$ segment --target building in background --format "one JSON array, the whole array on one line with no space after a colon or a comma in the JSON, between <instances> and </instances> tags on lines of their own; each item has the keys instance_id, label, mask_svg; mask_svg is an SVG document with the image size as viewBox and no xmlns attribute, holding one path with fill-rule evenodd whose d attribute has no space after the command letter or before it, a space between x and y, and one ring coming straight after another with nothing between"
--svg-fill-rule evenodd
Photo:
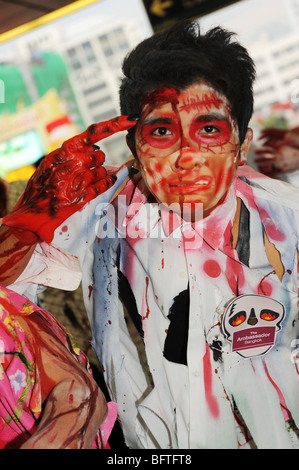
<instances>
[{"instance_id":1,"label":"building in background","mask_svg":"<svg viewBox=\"0 0 299 470\"><path fill-rule=\"evenodd\" d=\"M118 93L121 75L121 64L126 54L146 36L138 20L116 19L110 18L109 21L101 22L100 26L96 24L90 26L84 22L82 27L77 30L77 34L67 34L55 25L50 25L40 30L34 31L18 44L19 57L23 57L31 73L27 73L31 88L36 88L38 96L42 96L49 88L56 88L62 100L66 102L71 119L83 130L92 123L104 121L119 115L119 100ZM118 165L124 162L129 156L129 151L124 144L123 133L111 136L100 144L106 155L106 161L111 165Z\"/></svg>"},{"instance_id":2,"label":"building in background","mask_svg":"<svg viewBox=\"0 0 299 470\"><path fill-rule=\"evenodd\" d=\"M0 78L5 85L5 102L0 104L0 114L17 111L36 102L51 89L56 90L70 120L82 131L92 123L106 120L119 114L118 92L121 73L121 64L124 57L139 41L152 34L152 29L142 0L102 0L90 6L56 21L37 28L0 46ZM257 70L257 78L254 89L255 97L255 111L259 112L276 102L283 103L292 101L296 108L299 104L299 0L242 0L198 19L204 30L219 24L237 33L241 42L246 46L255 61ZM106 162L111 165L119 165L130 156L121 133L110 137L101 143L101 147L106 154Z\"/></svg>"},{"instance_id":3,"label":"building in background","mask_svg":"<svg viewBox=\"0 0 299 470\"><path fill-rule=\"evenodd\" d=\"M259 111L275 102L284 103L292 100L295 85L298 91L299 69L299 0L242 0L230 6L199 19L200 24L206 29L220 24L227 29L237 33L238 38L247 49L254 60L256 65L257 79L254 86L255 106L255 111Z\"/></svg>"},{"instance_id":4,"label":"building in background","mask_svg":"<svg viewBox=\"0 0 299 470\"><path fill-rule=\"evenodd\" d=\"M8 113L16 113L20 107L26 107L32 104L33 101L26 84L24 77L20 68L15 65L13 61L6 63L0 63L0 75L3 85L3 99L1 99L0 111L0 115Z\"/></svg>"},{"instance_id":5,"label":"building in background","mask_svg":"<svg viewBox=\"0 0 299 470\"><path fill-rule=\"evenodd\" d=\"M296 106L299 101L295 97L298 91L299 73L299 0L284 0L280 3L285 12L284 27L277 22L270 27L266 28L266 32L260 34L259 40L253 42L248 46L252 56L255 61L257 70L257 81L254 89L255 95L255 107L256 111L262 110L263 107L276 102L283 103L290 101ZM265 18L263 23L267 25L267 18Z\"/></svg>"},{"instance_id":6,"label":"building in background","mask_svg":"<svg viewBox=\"0 0 299 470\"><path fill-rule=\"evenodd\" d=\"M73 38L63 45L63 53L67 62L71 79L79 106L86 123L105 121L119 114L119 90L121 75L121 65L124 57L132 48L144 38L141 28L136 21L126 21L118 20L112 22L105 27L83 36L79 38ZM117 165L125 160L128 156L128 150L124 145L123 135L116 134L102 142L101 146L106 154L110 164Z\"/></svg>"},{"instance_id":7,"label":"building in background","mask_svg":"<svg viewBox=\"0 0 299 470\"><path fill-rule=\"evenodd\" d=\"M94 122L102 122L120 114L118 93L120 82L122 61L126 54L138 43L147 36L153 33L141 0L127 0L127 6L116 0L103 1L49 24L44 25L16 38L8 44L0 45L3 52L0 67L0 77L5 85L5 101L0 106L0 114L15 113L37 102L51 90L56 92L69 119L80 132ZM111 136L101 143L101 149L105 152L107 165L120 165L131 155L125 143L124 132ZM58 119L53 123L65 124L62 119ZM46 129L54 130L51 122ZM17 127L12 133L18 134ZM4 142L3 149L9 147ZM131 6L132 10L124 9Z\"/></svg>"}]
</instances>

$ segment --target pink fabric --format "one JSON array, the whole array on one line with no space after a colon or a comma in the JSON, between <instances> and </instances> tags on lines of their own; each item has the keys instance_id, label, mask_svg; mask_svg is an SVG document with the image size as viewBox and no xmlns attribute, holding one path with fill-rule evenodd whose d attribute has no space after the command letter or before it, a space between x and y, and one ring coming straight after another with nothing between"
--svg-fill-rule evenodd
<instances>
[{"instance_id":1,"label":"pink fabric","mask_svg":"<svg viewBox=\"0 0 299 470\"><path fill-rule=\"evenodd\" d=\"M80 349L72 344L72 339L60 323L49 313L34 304L27 299L15 293L0 285L0 448L19 448L36 430L41 413L42 406L41 395L41 386L38 371L30 344L26 339L26 335L15 315L29 315L37 311L45 320L51 324L51 328L57 337L79 362L91 373L90 367L86 356ZM117 404L110 402L108 406L108 416L98 432L92 447L97 448L105 448L117 415Z\"/></svg>"}]
</instances>

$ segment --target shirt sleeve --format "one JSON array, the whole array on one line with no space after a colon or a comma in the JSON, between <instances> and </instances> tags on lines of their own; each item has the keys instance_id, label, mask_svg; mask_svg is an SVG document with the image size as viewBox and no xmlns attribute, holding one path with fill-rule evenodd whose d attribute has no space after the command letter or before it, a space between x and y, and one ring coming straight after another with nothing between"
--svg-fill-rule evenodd
<instances>
[{"instance_id":1,"label":"shirt sleeve","mask_svg":"<svg viewBox=\"0 0 299 470\"><path fill-rule=\"evenodd\" d=\"M28 298L33 302L37 302L37 294L47 287L58 288L64 290L76 290L82 279L82 272L84 272L85 280L87 284L92 283L93 245L98 235L98 228L99 218L104 206L108 206L111 199L122 185L128 176L129 164L126 164L116 171L117 179L115 185L105 192L86 204L83 208L73 214L60 225L55 231L53 240L50 245L44 242L37 245L35 250L26 268L16 281L8 287L12 290Z\"/></svg>"},{"instance_id":2,"label":"shirt sleeve","mask_svg":"<svg viewBox=\"0 0 299 470\"><path fill-rule=\"evenodd\" d=\"M37 245L29 262L26 268L15 282L15 284L32 283L56 288L60 288L64 290L74 290L79 286L82 276L80 265L78 258L74 255L47 243L42 243Z\"/></svg>"}]
</instances>

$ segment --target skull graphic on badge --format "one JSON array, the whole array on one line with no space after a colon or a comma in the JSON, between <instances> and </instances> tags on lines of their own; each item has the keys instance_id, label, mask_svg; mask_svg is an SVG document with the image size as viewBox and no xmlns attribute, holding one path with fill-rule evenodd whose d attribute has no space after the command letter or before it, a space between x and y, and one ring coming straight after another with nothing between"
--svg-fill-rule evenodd
<instances>
[{"instance_id":1,"label":"skull graphic on badge","mask_svg":"<svg viewBox=\"0 0 299 470\"><path fill-rule=\"evenodd\" d=\"M234 298L228 305L224 313L222 321L222 328L227 340L232 346L232 351L237 353L244 358L249 358L264 354L270 350L275 342L276 333L281 329L281 323L285 315L285 308L281 303L274 299L260 295L254 294L247 294Z\"/></svg>"}]
</instances>

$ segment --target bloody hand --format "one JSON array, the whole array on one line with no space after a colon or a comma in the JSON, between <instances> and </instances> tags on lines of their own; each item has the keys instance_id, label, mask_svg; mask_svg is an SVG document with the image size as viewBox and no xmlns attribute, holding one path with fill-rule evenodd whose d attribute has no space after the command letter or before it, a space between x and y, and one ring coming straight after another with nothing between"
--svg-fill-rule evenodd
<instances>
[{"instance_id":1,"label":"bloody hand","mask_svg":"<svg viewBox=\"0 0 299 470\"><path fill-rule=\"evenodd\" d=\"M284 130L273 128L267 128L262 130L260 138L262 142L261 147L254 152L259 156L255 160L259 170L264 173L270 175L281 172L291 171L299 167L299 128L295 128L290 130Z\"/></svg>"},{"instance_id":2,"label":"bloody hand","mask_svg":"<svg viewBox=\"0 0 299 470\"><path fill-rule=\"evenodd\" d=\"M106 170L102 165L105 160L105 154L93 144L117 132L127 130L136 124L136 120L132 121L128 120L126 116L121 116L105 122L94 124L81 134L64 142L61 148L52 152L44 159L30 179L24 193L11 213L3 218L3 223L8 226L33 232L38 236L32 238L32 243L37 241L37 237L49 243L52 241L55 229L72 214L81 208L88 202L111 187L115 181L115 175L108 175Z\"/></svg>"}]
</instances>

